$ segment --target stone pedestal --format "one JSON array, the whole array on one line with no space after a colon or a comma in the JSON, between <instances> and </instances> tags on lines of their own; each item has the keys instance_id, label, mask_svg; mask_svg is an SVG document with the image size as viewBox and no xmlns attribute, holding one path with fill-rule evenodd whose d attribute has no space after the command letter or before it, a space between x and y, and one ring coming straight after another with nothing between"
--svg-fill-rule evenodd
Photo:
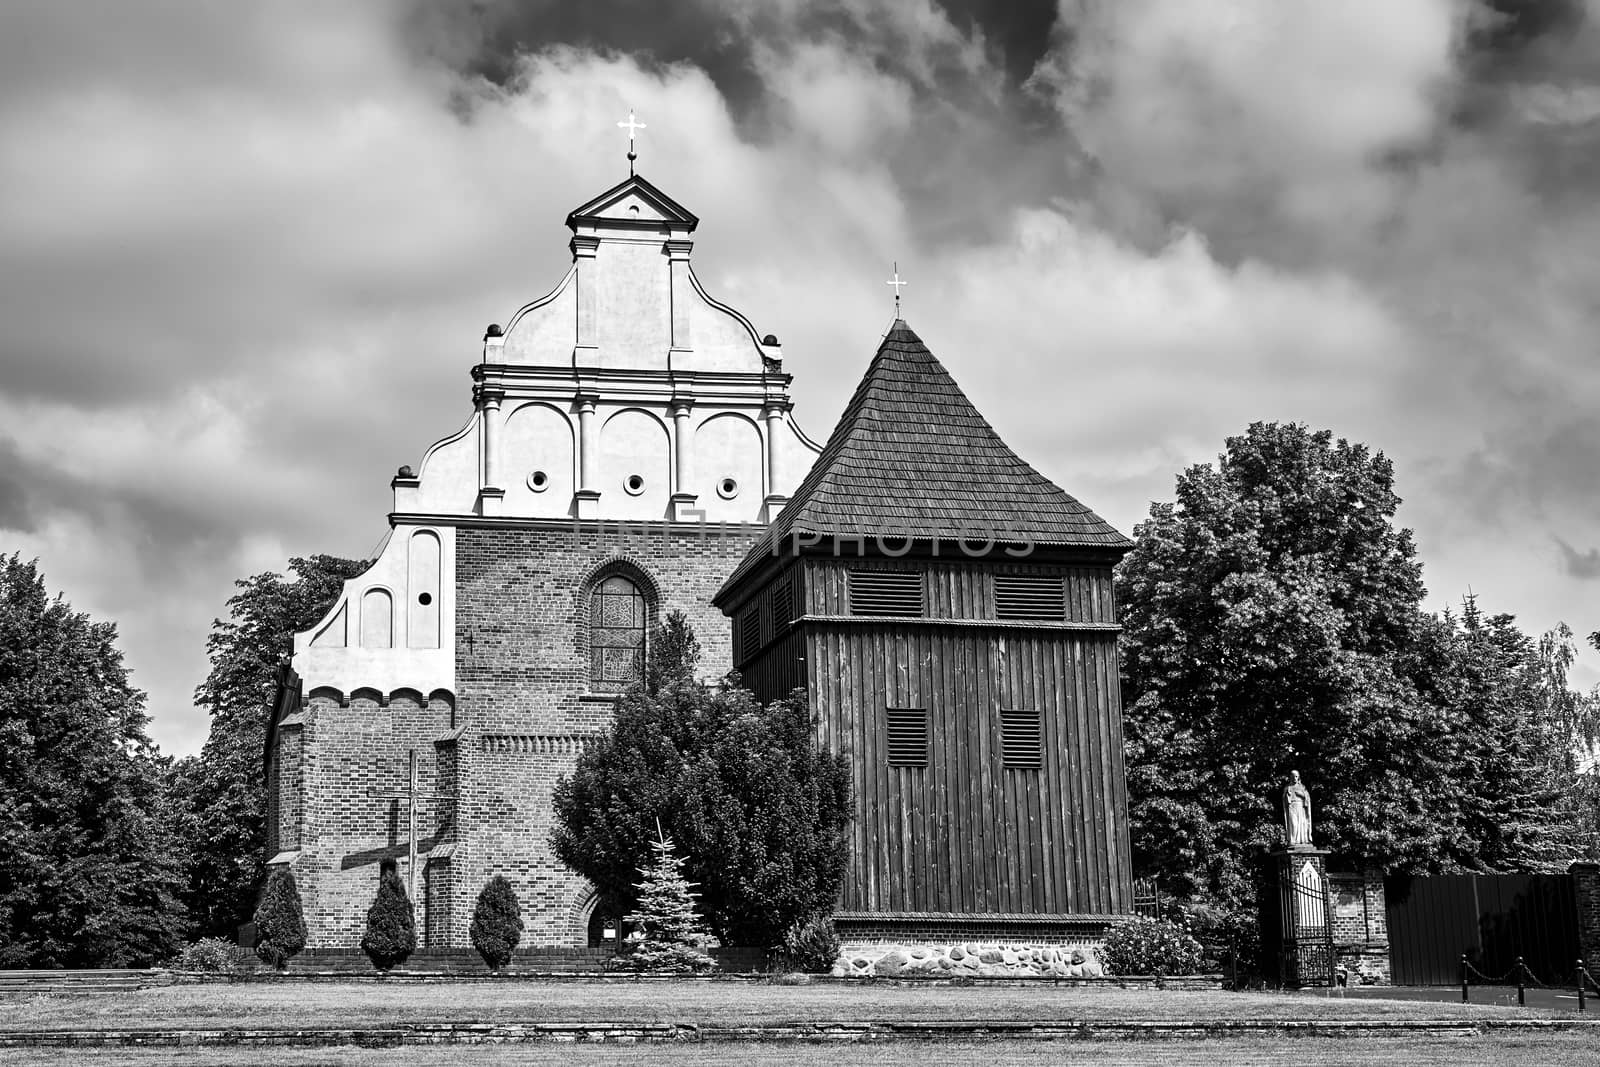
<instances>
[{"instance_id":1,"label":"stone pedestal","mask_svg":"<svg viewBox=\"0 0 1600 1067\"><path fill-rule=\"evenodd\" d=\"M1274 851L1271 856L1277 875L1279 916L1281 935L1279 959L1280 979L1288 987L1327 986L1333 982L1334 954L1326 859L1328 852L1308 846L1293 846Z\"/></svg>"}]
</instances>

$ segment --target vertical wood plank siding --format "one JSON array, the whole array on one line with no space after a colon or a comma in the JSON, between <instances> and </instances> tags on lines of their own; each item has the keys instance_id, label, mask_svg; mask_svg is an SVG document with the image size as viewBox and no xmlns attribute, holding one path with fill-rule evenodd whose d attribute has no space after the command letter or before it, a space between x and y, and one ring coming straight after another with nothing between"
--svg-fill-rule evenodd
<instances>
[{"instance_id":1,"label":"vertical wood plank siding","mask_svg":"<svg viewBox=\"0 0 1600 1067\"><path fill-rule=\"evenodd\" d=\"M747 603L761 604L764 646L741 666L746 682L763 699L772 699L803 683L810 690L821 743L850 757L858 812L852 827L852 858L840 907L844 911L984 913L1099 914L1132 910L1115 634L1009 626L937 626L937 619L994 619L994 572L1054 575L1064 582L1067 622L1115 623L1110 566L1085 565L811 558L786 569ZM849 616L847 571L870 568L923 570L928 617L862 625L816 618ZM884 708L925 708L929 716L929 759L926 768L888 766ZM1001 708L1037 710L1041 717L1042 765L1038 770L1003 767ZM793 614L812 617L790 627L772 617L773 589L778 582L792 582Z\"/></svg>"}]
</instances>

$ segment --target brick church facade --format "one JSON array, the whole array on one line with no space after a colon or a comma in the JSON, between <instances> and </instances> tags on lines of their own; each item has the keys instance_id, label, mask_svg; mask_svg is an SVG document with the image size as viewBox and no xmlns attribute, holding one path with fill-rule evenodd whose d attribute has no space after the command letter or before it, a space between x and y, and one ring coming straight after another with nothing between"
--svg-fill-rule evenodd
<instances>
[{"instance_id":1,"label":"brick church facade","mask_svg":"<svg viewBox=\"0 0 1600 1067\"><path fill-rule=\"evenodd\" d=\"M745 624L737 658L728 617L761 592L732 578L767 581L772 531L802 482L815 503L819 446L794 422L781 346L703 290L690 264L696 217L637 175L570 213L572 268L552 291L485 333L468 422L394 477L390 533L365 572L349 581L324 618L297 638L270 717L266 754L268 863L296 874L312 948L357 945L381 866L393 860L412 883L421 945L464 947L476 894L492 875L509 876L523 901L526 945L584 945L597 936L593 888L558 863L548 846L551 789L605 724L651 626L668 610L685 611L702 643L708 678L742 665L756 677L784 669ZM1035 495L1012 502L1017 509L1069 500L1074 534L1058 545L1049 508L1027 537L1048 549L1029 567L977 566L966 583L973 599L943 624L909 619L938 635L973 632L989 643L948 668L960 675L1009 639L1023 668L1065 671L1071 677L1037 680L1033 691L1059 694L1030 709L1048 770L1044 777L1008 777L995 762L995 785L1012 798L993 817L1018 820L1030 836L1009 867L1000 863L1004 889L942 873L950 893L878 891L895 873L883 864L853 867L849 909L865 922L874 908L911 927L1030 912L1050 921L1095 920L1129 909L1127 837L1109 573L1127 541L1028 467ZM1059 618L1001 621L994 618L994 572L1050 575L1063 591ZM856 851L891 856L874 837L894 824L876 805L894 800L869 767L856 777L875 805L858 811ZM968 718L975 751L988 758L986 707L962 708L956 695L939 703L934 724ZM958 824L920 808L952 843L968 828L1002 853L1010 839L987 823ZM828 663L817 643L797 682L825 690L844 663ZM846 716L821 740L868 761L879 755L852 743ZM914 802L924 806L943 794L932 774ZM768 637L789 633L789 618L766 620ZM891 854L917 883L909 849ZM966 844L937 861L959 862Z\"/></svg>"}]
</instances>

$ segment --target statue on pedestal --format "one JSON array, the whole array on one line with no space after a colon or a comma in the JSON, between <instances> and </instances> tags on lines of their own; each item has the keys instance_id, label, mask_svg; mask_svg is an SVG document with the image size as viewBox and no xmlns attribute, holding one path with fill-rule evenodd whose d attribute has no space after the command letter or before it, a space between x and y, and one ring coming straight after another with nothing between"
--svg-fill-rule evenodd
<instances>
[{"instance_id":1,"label":"statue on pedestal","mask_svg":"<svg viewBox=\"0 0 1600 1067\"><path fill-rule=\"evenodd\" d=\"M1312 845L1311 803L1309 793L1301 781L1299 771L1292 771L1290 780L1283 790L1285 829L1285 841L1290 848Z\"/></svg>"}]
</instances>

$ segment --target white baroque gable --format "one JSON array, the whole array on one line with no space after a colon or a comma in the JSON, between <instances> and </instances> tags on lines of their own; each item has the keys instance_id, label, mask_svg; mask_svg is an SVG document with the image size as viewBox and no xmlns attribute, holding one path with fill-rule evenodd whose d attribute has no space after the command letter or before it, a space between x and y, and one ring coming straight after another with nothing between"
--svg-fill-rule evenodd
<instances>
[{"instance_id":1,"label":"white baroque gable","mask_svg":"<svg viewBox=\"0 0 1600 1067\"><path fill-rule=\"evenodd\" d=\"M697 218L647 181L635 175L569 214L573 266L550 292L518 310L505 327L489 327L473 377L473 410L463 427L429 447L416 468L403 467L393 481L392 532L366 573L347 581L338 600L318 624L294 638L294 667L312 688L454 690L454 529L457 520L766 523L780 510L821 449L793 421L781 348L775 338L760 336L746 316L708 296L689 264Z\"/></svg>"},{"instance_id":2,"label":"white baroque gable","mask_svg":"<svg viewBox=\"0 0 1600 1067\"><path fill-rule=\"evenodd\" d=\"M750 320L707 294L689 264L697 218L644 179L635 175L569 214L573 266L552 291L518 310L505 327L490 327L474 377L474 414L465 428L431 448L414 474L403 472L394 482L396 515L476 515L502 518L767 522L783 504L820 449L793 422L781 347L774 338L760 336Z\"/></svg>"}]
</instances>

